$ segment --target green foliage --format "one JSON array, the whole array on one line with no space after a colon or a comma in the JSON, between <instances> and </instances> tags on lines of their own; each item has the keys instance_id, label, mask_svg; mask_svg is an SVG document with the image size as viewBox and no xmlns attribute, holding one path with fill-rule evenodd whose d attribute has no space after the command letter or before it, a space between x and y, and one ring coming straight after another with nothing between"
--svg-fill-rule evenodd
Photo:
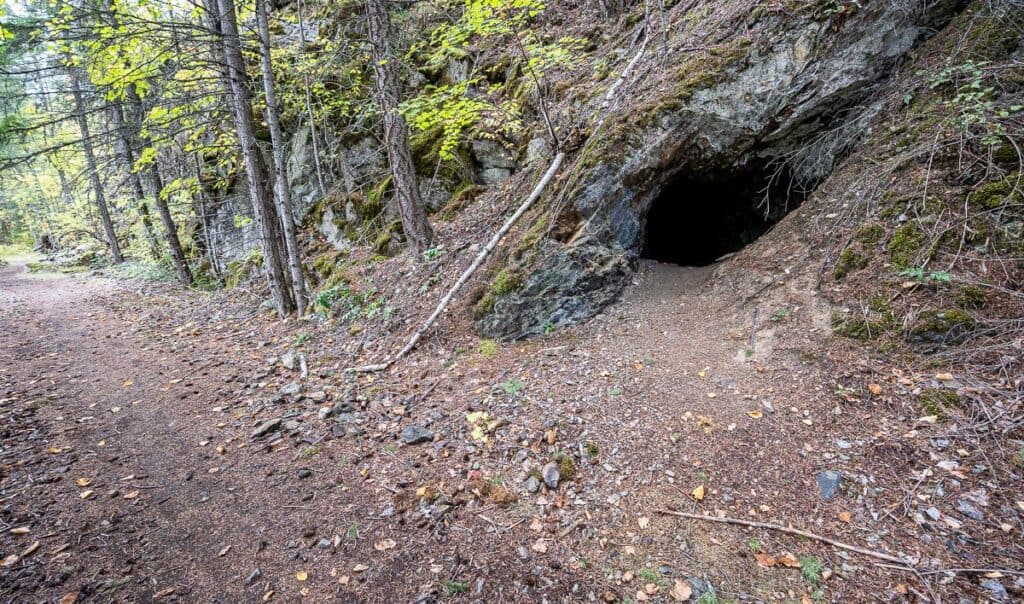
<instances>
[{"instance_id":1,"label":"green foliage","mask_svg":"<svg viewBox=\"0 0 1024 604\"><path fill-rule=\"evenodd\" d=\"M996 102L999 92L993 76L989 71L991 61L967 59L959 63L951 63L936 73L920 72L918 74L929 78L928 87L933 90L939 89L950 90L951 96L944 101L952 121L962 133L979 137L984 146L993 146L998 144L1008 136L1007 122L1022 112L1024 106L1017 104L1002 106Z\"/></svg>"},{"instance_id":2,"label":"green foliage","mask_svg":"<svg viewBox=\"0 0 1024 604\"><path fill-rule=\"evenodd\" d=\"M498 348L497 342L492 339L483 339L479 342L477 350L479 354L485 358L492 358L497 354Z\"/></svg>"},{"instance_id":3,"label":"green foliage","mask_svg":"<svg viewBox=\"0 0 1024 604\"><path fill-rule=\"evenodd\" d=\"M799 558L800 569L802 577L812 584L816 585L821 581L824 564L812 555L804 555Z\"/></svg>"},{"instance_id":4,"label":"green foliage","mask_svg":"<svg viewBox=\"0 0 1024 604\"><path fill-rule=\"evenodd\" d=\"M446 594L449 596L454 596L468 591L469 587L468 583L453 580L449 580L444 583Z\"/></svg>"},{"instance_id":5,"label":"green foliage","mask_svg":"<svg viewBox=\"0 0 1024 604\"><path fill-rule=\"evenodd\" d=\"M515 396L525 387L524 383L516 379L510 379L503 382L499 386L502 391L511 396Z\"/></svg>"},{"instance_id":6,"label":"green foliage","mask_svg":"<svg viewBox=\"0 0 1024 604\"><path fill-rule=\"evenodd\" d=\"M932 284L949 284L953 278L947 271L926 271L922 268L915 268L902 269L898 274L898 276L910 279L923 284L929 283Z\"/></svg>"},{"instance_id":7,"label":"green foliage","mask_svg":"<svg viewBox=\"0 0 1024 604\"><path fill-rule=\"evenodd\" d=\"M372 319L380 317L386 321L393 316L395 309L387 304L386 299L378 295L375 289L370 289L364 292L355 291L347 284L343 283L333 287L327 288L319 292L313 300L318 313L330 313L347 323L359 319Z\"/></svg>"}]
</instances>

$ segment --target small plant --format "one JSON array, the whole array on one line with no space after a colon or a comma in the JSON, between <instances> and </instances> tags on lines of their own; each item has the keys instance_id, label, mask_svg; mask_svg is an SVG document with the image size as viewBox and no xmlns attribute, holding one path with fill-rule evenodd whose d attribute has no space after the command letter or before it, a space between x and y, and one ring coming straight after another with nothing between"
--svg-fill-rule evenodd
<instances>
[{"instance_id":1,"label":"small plant","mask_svg":"<svg viewBox=\"0 0 1024 604\"><path fill-rule=\"evenodd\" d=\"M770 320L771 322L778 323L784 320L791 314L791 310L787 307L780 309L771 315Z\"/></svg>"},{"instance_id":2,"label":"small plant","mask_svg":"<svg viewBox=\"0 0 1024 604\"><path fill-rule=\"evenodd\" d=\"M499 386L502 391L511 396L515 396L525 387L524 383L516 379L512 379L502 382Z\"/></svg>"},{"instance_id":3,"label":"small plant","mask_svg":"<svg viewBox=\"0 0 1024 604\"><path fill-rule=\"evenodd\" d=\"M468 583L458 581L450 580L445 582L445 590L448 596L453 596L458 594L468 592L469 587Z\"/></svg>"},{"instance_id":4,"label":"small plant","mask_svg":"<svg viewBox=\"0 0 1024 604\"><path fill-rule=\"evenodd\" d=\"M393 453L397 451L397 446L392 443L388 443L390 444L386 444L382 447L382 451L386 453Z\"/></svg>"},{"instance_id":5,"label":"small plant","mask_svg":"<svg viewBox=\"0 0 1024 604\"><path fill-rule=\"evenodd\" d=\"M435 261L442 256L444 252L444 248L438 247L434 247L424 250L423 255L425 259L430 262L434 262Z\"/></svg>"},{"instance_id":6,"label":"small plant","mask_svg":"<svg viewBox=\"0 0 1024 604\"><path fill-rule=\"evenodd\" d=\"M657 570L646 568L642 568L637 574L638 577L648 583L654 583L660 585L665 585L665 580Z\"/></svg>"},{"instance_id":7,"label":"small plant","mask_svg":"<svg viewBox=\"0 0 1024 604\"><path fill-rule=\"evenodd\" d=\"M553 332L555 328L555 326L553 322L552 321L548 321L544 324L543 328L544 334L549 334Z\"/></svg>"},{"instance_id":8,"label":"small plant","mask_svg":"<svg viewBox=\"0 0 1024 604\"><path fill-rule=\"evenodd\" d=\"M759 539L753 537L748 540L748 546L751 551L755 553L762 551L763 547Z\"/></svg>"},{"instance_id":9,"label":"small plant","mask_svg":"<svg viewBox=\"0 0 1024 604\"><path fill-rule=\"evenodd\" d=\"M821 579L824 566L818 559L810 555L806 555L799 558L800 569L803 578L813 585L817 585Z\"/></svg>"},{"instance_id":10,"label":"small plant","mask_svg":"<svg viewBox=\"0 0 1024 604\"><path fill-rule=\"evenodd\" d=\"M618 387L612 387L608 389L608 392L609 396L620 396L623 392L622 388Z\"/></svg>"},{"instance_id":11,"label":"small plant","mask_svg":"<svg viewBox=\"0 0 1024 604\"><path fill-rule=\"evenodd\" d=\"M477 350L480 355L486 358L491 358L495 356L498 350L498 346L496 341L492 339L484 339L479 342Z\"/></svg>"},{"instance_id":12,"label":"small plant","mask_svg":"<svg viewBox=\"0 0 1024 604\"><path fill-rule=\"evenodd\" d=\"M302 333L295 336L294 341L294 347L300 347L311 339L311 335L306 333Z\"/></svg>"},{"instance_id":13,"label":"small plant","mask_svg":"<svg viewBox=\"0 0 1024 604\"><path fill-rule=\"evenodd\" d=\"M1019 466L1024 466L1024 444L1018 450L1015 455L1013 459L1013 463Z\"/></svg>"},{"instance_id":14,"label":"small plant","mask_svg":"<svg viewBox=\"0 0 1024 604\"><path fill-rule=\"evenodd\" d=\"M359 540L359 525L356 523L351 523L346 532L346 536L347 540L353 542Z\"/></svg>"},{"instance_id":15,"label":"small plant","mask_svg":"<svg viewBox=\"0 0 1024 604\"><path fill-rule=\"evenodd\" d=\"M589 458L593 459L597 457L599 453L599 446L592 442L587 442L584 446L584 450L586 454Z\"/></svg>"},{"instance_id":16,"label":"small plant","mask_svg":"<svg viewBox=\"0 0 1024 604\"><path fill-rule=\"evenodd\" d=\"M721 604L714 589L709 586L709 590L704 593L696 600L696 604Z\"/></svg>"},{"instance_id":17,"label":"small plant","mask_svg":"<svg viewBox=\"0 0 1024 604\"><path fill-rule=\"evenodd\" d=\"M898 276L911 279L919 283L949 284L952 279L951 274L945 271L930 271L926 272L921 268L907 268L899 272Z\"/></svg>"},{"instance_id":18,"label":"small plant","mask_svg":"<svg viewBox=\"0 0 1024 604\"><path fill-rule=\"evenodd\" d=\"M320 453L321 449L317 446L310 446L303 449L300 453L300 458L307 459L312 457Z\"/></svg>"}]
</instances>

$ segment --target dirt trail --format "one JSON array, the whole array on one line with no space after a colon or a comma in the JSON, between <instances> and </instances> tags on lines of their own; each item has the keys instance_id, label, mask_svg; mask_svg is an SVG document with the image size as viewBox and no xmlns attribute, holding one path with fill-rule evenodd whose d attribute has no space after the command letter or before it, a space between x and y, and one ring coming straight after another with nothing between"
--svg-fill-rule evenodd
<instances>
[{"instance_id":1,"label":"dirt trail","mask_svg":"<svg viewBox=\"0 0 1024 604\"><path fill-rule=\"evenodd\" d=\"M819 589L838 602L894 591L903 579L825 548L767 532L682 521L655 513L666 507L795 525L851 542L918 554L918 527L885 511L900 507L929 453L909 446L878 402L833 393L835 378L857 386L879 378L867 367L821 358L821 311L805 283L783 286L753 307L723 307L707 290L712 271L644 263L622 301L588 324L483 354L473 334L442 330L412 361L388 375L346 378L337 371L349 360L338 352L349 339L327 324L269 322L225 296L133 285L101 278L26 274L19 265L0 268L0 424L3 436L0 517L0 532L0 594L9 601L258 601L582 601L620 599L670 601L678 581L702 590L710 581L721 598L799 598ZM750 543L770 553L815 556L833 577L816 586L792 568L758 566ZM530 490L529 475L559 455L572 458L555 489ZM301 334L310 376L285 370L278 359ZM839 495L822 499L814 477L824 469L842 470L845 480ZM433 442L404 445L402 431L416 424L434 432ZM1005 566L1007 549L976 547L972 554ZM253 439L255 425L282 418L281 430ZM473 411L485 411L494 423L469 421ZM336 405L337 418L317 417L324 406ZM953 566L950 552L928 551ZM298 383L303 394L283 394Z\"/></svg>"}]
</instances>

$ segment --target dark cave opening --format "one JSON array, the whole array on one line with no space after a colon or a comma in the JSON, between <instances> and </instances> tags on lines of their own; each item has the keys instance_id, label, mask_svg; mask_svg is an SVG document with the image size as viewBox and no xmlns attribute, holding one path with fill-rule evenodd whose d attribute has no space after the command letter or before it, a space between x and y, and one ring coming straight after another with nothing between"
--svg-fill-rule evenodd
<instances>
[{"instance_id":1,"label":"dark cave opening","mask_svg":"<svg viewBox=\"0 0 1024 604\"><path fill-rule=\"evenodd\" d=\"M714 172L683 172L668 183L652 204L646 216L644 243L641 256L648 259L687 266L703 266L711 264L723 256L739 250L756 240L804 200L808 191L794 183L787 170L777 170L775 165L763 164Z\"/></svg>"}]
</instances>

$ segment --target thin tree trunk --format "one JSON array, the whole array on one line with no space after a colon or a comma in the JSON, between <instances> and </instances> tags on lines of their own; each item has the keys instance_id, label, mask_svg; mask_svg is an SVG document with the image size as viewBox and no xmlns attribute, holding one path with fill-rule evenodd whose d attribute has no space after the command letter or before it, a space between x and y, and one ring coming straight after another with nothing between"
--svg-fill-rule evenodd
<instances>
[{"instance_id":1,"label":"thin tree trunk","mask_svg":"<svg viewBox=\"0 0 1024 604\"><path fill-rule=\"evenodd\" d=\"M158 211L164 231L164 236L170 250L173 264L178 275L179 281L186 285L191 285L193 281L193 276L186 260L177 231L177 227L170 212L166 198L161 194L164 187L159 171L158 163L155 159L147 168L145 172L151 193Z\"/></svg>"},{"instance_id":2,"label":"thin tree trunk","mask_svg":"<svg viewBox=\"0 0 1024 604\"><path fill-rule=\"evenodd\" d=\"M321 197L326 196L325 180L323 174L316 128L316 121L312 106L312 100L311 85L308 71L303 66L304 93L305 97L305 105L309 122L314 165L318 184L318 190ZM297 14L300 44L300 56L304 58L306 51L306 41L304 31L303 9L302 0L297 0Z\"/></svg>"},{"instance_id":3,"label":"thin tree trunk","mask_svg":"<svg viewBox=\"0 0 1024 604\"><path fill-rule=\"evenodd\" d=\"M373 51L373 64L377 94L383 116L385 141L392 173L395 195L405 235L414 253L418 256L431 246L433 233L427 218L424 205L418 187L409 144L407 124L398 110L401 99L396 55L391 47L390 36L390 24L385 0L365 0L369 36Z\"/></svg>"},{"instance_id":4,"label":"thin tree trunk","mask_svg":"<svg viewBox=\"0 0 1024 604\"><path fill-rule=\"evenodd\" d=\"M266 104L265 117L270 131L275 182L277 212L280 216L290 272L293 298L298 315L305 314L307 302L306 288L302 271L301 254L297 240L292 201L287 176L287 170L284 146L285 142L280 123L279 108L274 83L271 60L271 49L267 10L265 0L256 0L256 12L259 32L261 65Z\"/></svg>"},{"instance_id":5,"label":"thin tree trunk","mask_svg":"<svg viewBox=\"0 0 1024 604\"><path fill-rule=\"evenodd\" d=\"M210 263L212 273L218 280L221 276L221 272L215 247L215 243L210 231L210 226L208 212L208 207L206 198L207 194L205 185L202 176L202 164L200 158L199 153L195 153L194 160L195 177L198 185L196 199L196 209L205 244L206 255Z\"/></svg>"},{"instance_id":6,"label":"thin tree trunk","mask_svg":"<svg viewBox=\"0 0 1024 604\"><path fill-rule=\"evenodd\" d=\"M294 304L288 292L288 283L282 260L282 246L283 238L280 233L280 222L267 187L267 168L256 144L255 123L252 110L251 92L242 57L235 10L234 0L217 0L218 9L216 13L221 36L220 41L230 92L238 140L245 164L254 216L260 230L263 248L264 266L271 294L278 312L282 317L294 311Z\"/></svg>"},{"instance_id":7,"label":"thin tree trunk","mask_svg":"<svg viewBox=\"0 0 1024 604\"><path fill-rule=\"evenodd\" d=\"M72 66L69 70L76 116L82 139L82 145L91 184L94 190L95 202L114 263L122 263L124 259L115 231L98 171L97 164L90 135L78 68Z\"/></svg>"},{"instance_id":8,"label":"thin tree trunk","mask_svg":"<svg viewBox=\"0 0 1024 604\"><path fill-rule=\"evenodd\" d=\"M150 252L154 260L160 260L160 250L153 223L146 200L146 196L138 173L134 168L135 159L129 133L126 127L124 109L118 101L110 105L110 112L116 134L116 150L127 176L134 200L137 206L144 229Z\"/></svg>"}]
</instances>

